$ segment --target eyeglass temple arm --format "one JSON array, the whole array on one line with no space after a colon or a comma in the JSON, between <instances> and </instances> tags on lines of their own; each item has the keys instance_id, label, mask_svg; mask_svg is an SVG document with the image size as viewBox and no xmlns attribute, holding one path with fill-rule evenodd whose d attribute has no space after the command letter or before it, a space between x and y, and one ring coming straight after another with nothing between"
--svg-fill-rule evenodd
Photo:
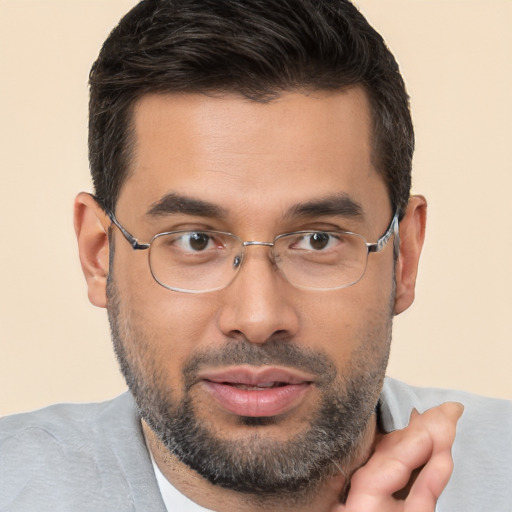
<instances>
[{"instance_id":1,"label":"eyeglass temple arm","mask_svg":"<svg viewBox=\"0 0 512 512\"><path fill-rule=\"evenodd\" d=\"M382 237L378 239L376 243L367 243L368 252L380 252L388 242L392 235L396 236L395 237L394 244L394 250L396 255L398 253L399 245L399 226L398 217L399 213L397 210L388 228Z\"/></svg>"},{"instance_id":2,"label":"eyeglass temple arm","mask_svg":"<svg viewBox=\"0 0 512 512\"><path fill-rule=\"evenodd\" d=\"M106 209L106 212L112 222L121 232L126 239L130 244L134 250L145 250L150 248L150 244L140 244L137 239L126 230L117 220L114 214L110 211Z\"/></svg>"}]
</instances>

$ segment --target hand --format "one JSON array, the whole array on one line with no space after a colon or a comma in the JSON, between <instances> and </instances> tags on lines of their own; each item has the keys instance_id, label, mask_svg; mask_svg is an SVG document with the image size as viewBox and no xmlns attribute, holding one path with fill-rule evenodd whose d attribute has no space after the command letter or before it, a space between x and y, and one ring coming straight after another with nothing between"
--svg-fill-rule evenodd
<instances>
[{"instance_id":1,"label":"hand","mask_svg":"<svg viewBox=\"0 0 512 512\"><path fill-rule=\"evenodd\" d=\"M350 487L345 504L335 506L331 512L434 512L437 500L448 482L453 469L451 450L455 437L456 425L463 411L463 405L456 403L446 403L420 414L415 409L412 414L409 425L405 428L382 436L377 440L374 451L368 461L352 475Z\"/></svg>"}]
</instances>

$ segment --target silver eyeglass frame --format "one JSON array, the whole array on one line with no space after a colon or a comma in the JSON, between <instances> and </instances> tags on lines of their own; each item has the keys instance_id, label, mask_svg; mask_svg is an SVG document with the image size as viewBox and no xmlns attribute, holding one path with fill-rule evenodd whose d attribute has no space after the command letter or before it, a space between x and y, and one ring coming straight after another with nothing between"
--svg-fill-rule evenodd
<instances>
[{"instance_id":1,"label":"silver eyeglass frame","mask_svg":"<svg viewBox=\"0 0 512 512\"><path fill-rule=\"evenodd\" d=\"M339 231L337 232L361 237L364 241L367 249L367 254L380 252L387 244L394 234L394 254L395 260L398 256L399 248L399 210L397 209L388 227L383 235L374 243L367 242L365 238L360 234L348 231ZM167 235L183 232L192 232L195 230L181 230L158 233L152 237L149 243L141 243L130 232L125 229L110 210L104 209L111 221L119 230L134 250L148 250L155 239ZM239 240L243 248L250 246L255 246L274 247L275 243L279 238L295 234L314 232L316 230L299 231L283 233L275 237L273 242L253 241L243 241L236 235L232 233L213 230L204 230L210 233L217 233L231 236ZM230 285L232 280L225 285L211 290L189 290L170 286L163 283L154 275L153 270L149 264L151 273L156 282L165 288L174 291L185 293L206 293L223 289ZM365 270L357 281L338 288L304 288L313 290L322 291L334 290L352 286L361 280L365 273ZM243 259L241 259L234 264L238 268L242 265ZM289 283L298 288L302 288L301 286Z\"/></svg>"}]
</instances>

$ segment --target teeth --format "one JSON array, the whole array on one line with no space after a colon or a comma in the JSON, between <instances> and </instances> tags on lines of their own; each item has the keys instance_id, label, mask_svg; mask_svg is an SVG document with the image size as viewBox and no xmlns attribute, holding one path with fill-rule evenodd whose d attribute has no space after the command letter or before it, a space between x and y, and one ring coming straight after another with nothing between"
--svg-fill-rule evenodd
<instances>
[{"instance_id":1,"label":"teeth","mask_svg":"<svg viewBox=\"0 0 512 512\"><path fill-rule=\"evenodd\" d=\"M257 385L235 384L230 384L234 387L245 390L254 390L269 389L275 387L279 387L285 385L285 384L277 382L270 382L266 383L261 383Z\"/></svg>"}]
</instances>

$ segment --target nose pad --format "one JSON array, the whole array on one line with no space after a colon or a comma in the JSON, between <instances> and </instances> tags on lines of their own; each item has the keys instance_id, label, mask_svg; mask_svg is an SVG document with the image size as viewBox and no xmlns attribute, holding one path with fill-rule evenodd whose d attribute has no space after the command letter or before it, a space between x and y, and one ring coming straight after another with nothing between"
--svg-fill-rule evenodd
<instances>
[{"instance_id":1,"label":"nose pad","mask_svg":"<svg viewBox=\"0 0 512 512\"><path fill-rule=\"evenodd\" d=\"M234 257L233 263L233 267L236 271L239 268L242 262L243 256L244 255L240 254Z\"/></svg>"},{"instance_id":2,"label":"nose pad","mask_svg":"<svg viewBox=\"0 0 512 512\"><path fill-rule=\"evenodd\" d=\"M245 258L245 249L248 245L265 246L269 248L268 254L268 258L275 272L279 270L275 256L274 251L274 247L272 243L268 243L266 242L262 243L258 243L246 242L247 245L244 246L244 251L234 256L232 266L235 271L239 270Z\"/></svg>"}]
</instances>

